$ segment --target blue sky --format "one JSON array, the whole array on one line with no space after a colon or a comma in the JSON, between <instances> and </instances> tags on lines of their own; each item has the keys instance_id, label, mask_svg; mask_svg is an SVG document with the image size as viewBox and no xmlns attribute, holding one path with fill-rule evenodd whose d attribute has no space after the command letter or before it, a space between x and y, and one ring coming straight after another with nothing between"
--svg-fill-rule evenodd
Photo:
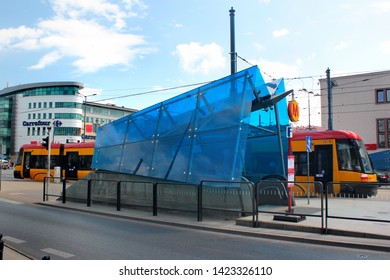
<instances>
[{"instance_id":1,"label":"blue sky","mask_svg":"<svg viewBox=\"0 0 390 280\"><path fill-rule=\"evenodd\" d=\"M191 87L180 87L214 80L230 74L230 40L229 11L232 6L236 11L235 18L236 52L248 62L238 59L238 71L253 65L258 65L265 79L285 77L288 90L293 87L303 102L308 98L298 89L305 88L309 91L319 92L318 78L325 78L325 71L329 66L332 76L371 71L388 70L390 63L390 31L387 26L390 13L390 1L378 0L335 0L321 1L299 0L163 0L14 0L1 7L0 14L0 88L26 83L52 81L77 81L85 84L84 94L99 94L87 100L109 102L117 105L141 109L191 89ZM312 125L321 105L314 97L311 104ZM305 121L305 113L303 109L301 118ZM167 88L175 89L160 91Z\"/></svg>"}]
</instances>

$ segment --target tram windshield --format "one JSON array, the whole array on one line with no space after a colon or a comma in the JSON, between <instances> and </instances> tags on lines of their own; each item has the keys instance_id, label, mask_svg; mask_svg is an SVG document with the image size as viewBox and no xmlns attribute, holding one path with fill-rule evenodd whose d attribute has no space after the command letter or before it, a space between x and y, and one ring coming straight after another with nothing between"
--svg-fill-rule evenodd
<instances>
[{"instance_id":1,"label":"tram windshield","mask_svg":"<svg viewBox=\"0 0 390 280\"><path fill-rule=\"evenodd\" d=\"M351 171L367 173L373 173L373 169L366 149L364 144L362 140L346 139L337 139L337 154L338 160L339 170Z\"/></svg>"}]
</instances>

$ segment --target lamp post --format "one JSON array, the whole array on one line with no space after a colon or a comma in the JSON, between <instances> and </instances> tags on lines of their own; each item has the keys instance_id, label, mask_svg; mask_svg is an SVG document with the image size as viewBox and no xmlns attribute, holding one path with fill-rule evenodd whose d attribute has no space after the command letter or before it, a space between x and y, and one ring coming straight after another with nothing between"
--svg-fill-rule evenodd
<instances>
[{"instance_id":1,"label":"lamp post","mask_svg":"<svg viewBox=\"0 0 390 280\"><path fill-rule=\"evenodd\" d=\"M86 113L87 109L86 111L87 101L87 97L95 96L97 95L96 93L89 95L84 95L79 93L79 95L81 95L84 99L84 112L83 129L84 130L83 133L84 133L83 142L85 142L86 136Z\"/></svg>"},{"instance_id":2,"label":"lamp post","mask_svg":"<svg viewBox=\"0 0 390 280\"><path fill-rule=\"evenodd\" d=\"M310 94L313 94L315 96L319 96L318 94L314 94L314 92L310 91L308 91L304 88L299 91L303 91L307 93L308 105L308 128L310 132L311 128L311 118L310 114L311 116L310 105Z\"/></svg>"}]
</instances>

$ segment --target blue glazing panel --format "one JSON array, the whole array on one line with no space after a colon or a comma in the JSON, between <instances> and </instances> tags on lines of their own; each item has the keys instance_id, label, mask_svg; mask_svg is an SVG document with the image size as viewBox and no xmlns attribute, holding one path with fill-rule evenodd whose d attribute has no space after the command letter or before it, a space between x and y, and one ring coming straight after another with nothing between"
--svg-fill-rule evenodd
<instances>
[{"instance_id":1,"label":"blue glazing panel","mask_svg":"<svg viewBox=\"0 0 390 280\"><path fill-rule=\"evenodd\" d=\"M190 155L192 138L191 140L191 134L184 134L170 137L166 137L159 139L156 143L151 174L151 176L159 178L181 181L186 181L187 175L188 160Z\"/></svg>"},{"instance_id":2,"label":"blue glazing panel","mask_svg":"<svg viewBox=\"0 0 390 280\"><path fill-rule=\"evenodd\" d=\"M189 167L188 174L191 182L198 182L201 180L226 180L241 181L242 164L242 151L245 147L246 137L245 133L241 133L241 129L237 127L201 132L194 135L193 140L192 154L189 159Z\"/></svg>"},{"instance_id":3,"label":"blue glazing panel","mask_svg":"<svg viewBox=\"0 0 390 280\"><path fill-rule=\"evenodd\" d=\"M125 142L128 143L140 141L147 139L152 139L155 135L157 131L158 122L160 113L160 103L158 106L154 106L148 109L146 109L130 116Z\"/></svg>"},{"instance_id":4,"label":"blue glazing panel","mask_svg":"<svg viewBox=\"0 0 390 280\"><path fill-rule=\"evenodd\" d=\"M220 86L217 87L201 88L198 97L198 106L196 114L196 131L203 131L234 126L241 125L244 118L249 116L253 94L247 80L246 72L240 74L238 79L234 79L233 82L226 78L220 82Z\"/></svg>"},{"instance_id":5,"label":"blue glazing panel","mask_svg":"<svg viewBox=\"0 0 390 280\"><path fill-rule=\"evenodd\" d=\"M128 123L127 124L128 118L128 116L125 117L120 119L114 122L112 122L103 126L99 128L95 144L96 147L104 147L109 146L120 145L123 143L124 139L124 134L126 131Z\"/></svg>"},{"instance_id":6,"label":"blue glazing panel","mask_svg":"<svg viewBox=\"0 0 390 280\"><path fill-rule=\"evenodd\" d=\"M258 68L254 66L238 73L224 78L152 106L122 119L99 128L93 164L94 168L186 182L198 183L202 180L219 180L240 181L242 176L255 180L268 173L283 174L281 162L281 153L286 154L288 148L281 152L277 134L278 128L284 133L283 125L288 124L286 100L277 105L277 110L261 109L252 113L252 102L259 102L256 98L256 94L262 97L284 93L283 81L273 81L273 84L266 84L261 76ZM275 111L279 112L280 127L276 125ZM287 142L283 138L282 146L287 148Z\"/></svg>"},{"instance_id":7,"label":"blue glazing panel","mask_svg":"<svg viewBox=\"0 0 390 280\"><path fill-rule=\"evenodd\" d=\"M279 145L278 137L276 134L268 133L263 132L252 138L248 138L245 151L245 168L243 174L243 176L250 180L255 182L265 176L270 175L276 175L285 176L285 171L282 164L281 157L281 153ZM283 153L283 158L286 159L287 157L287 138L283 138L282 143L284 148Z\"/></svg>"},{"instance_id":8,"label":"blue glazing panel","mask_svg":"<svg viewBox=\"0 0 390 280\"><path fill-rule=\"evenodd\" d=\"M95 148L92 167L97 168L105 170L115 171L119 171L121 159L122 151L122 147L120 146L107 146L109 147L99 148Z\"/></svg>"},{"instance_id":9,"label":"blue glazing panel","mask_svg":"<svg viewBox=\"0 0 390 280\"><path fill-rule=\"evenodd\" d=\"M150 171L151 167L153 152L153 148L156 141L150 140L143 141L139 141L124 145L122 159L120 167L120 170L113 170L116 171L120 171L120 172L133 174L145 176L149 176Z\"/></svg>"},{"instance_id":10,"label":"blue glazing panel","mask_svg":"<svg viewBox=\"0 0 390 280\"><path fill-rule=\"evenodd\" d=\"M160 118L158 128L157 137L162 137L176 135L181 135L192 129L196 105L196 95L189 93L185 98L178 99L174 102L163 102L162 104Z\"/></svg>"}]
</instances>

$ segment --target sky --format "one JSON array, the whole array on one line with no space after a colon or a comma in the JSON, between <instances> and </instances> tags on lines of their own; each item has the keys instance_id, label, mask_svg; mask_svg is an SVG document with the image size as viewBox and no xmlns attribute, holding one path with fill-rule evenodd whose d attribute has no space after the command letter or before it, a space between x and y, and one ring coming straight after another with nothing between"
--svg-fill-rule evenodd
<instances>
[{"instance_id":1,"label":"sky","mask_svg":"<svg viewBox=\"0 0 390 280\"><path fill-rule=\"evenodd\" d=\"M311 125L319 125L321 104L318 96L313 96L320 93L318 79L327 77L325 72L329 67L331 76L386 70L390 68L390 30L387 25L390 14L390 1L380 0L333 0L321 1L299 0L126 0L12 0L0 8L0 89L27 83L59 81L76 81L84 84L83 95L93 95L88 100L139 109L147 107L187 91L204 83L230 75L230 21L229 10L233 7L235 11L235 44L238 57L237 67L239 71L257 64L265 80L285 78L286 89L293 89L301 108L301 125L308 123L308 92L314 92L310 97Z\"/></svg>"}]
</instances>

